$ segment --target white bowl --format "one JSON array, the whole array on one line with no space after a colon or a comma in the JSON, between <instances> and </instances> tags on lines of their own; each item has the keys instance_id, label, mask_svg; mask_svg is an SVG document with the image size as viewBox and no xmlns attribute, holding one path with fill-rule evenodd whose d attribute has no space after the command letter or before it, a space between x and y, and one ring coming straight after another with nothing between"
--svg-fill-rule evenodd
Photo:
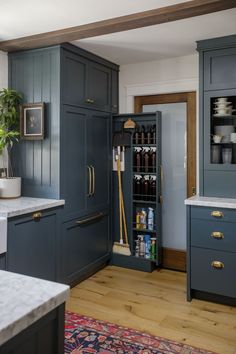
<instances>
[{"instance_id":1,"label":"white bowl","mask_svg":"<svg viewBox=\"0 0 236 354\"><path fill-rule=\"evenodd\" d=\"M214 134L217 135L224 136L229 135L235 131L235 126L233 125L223 125L219 126L215 126L214 129Z\"/></svg>"}]
</instances>

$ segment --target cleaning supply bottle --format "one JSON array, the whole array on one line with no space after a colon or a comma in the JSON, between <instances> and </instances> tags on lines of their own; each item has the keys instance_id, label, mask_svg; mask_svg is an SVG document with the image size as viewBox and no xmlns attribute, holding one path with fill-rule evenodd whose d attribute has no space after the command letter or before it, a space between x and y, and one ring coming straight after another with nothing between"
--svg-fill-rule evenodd
<instances>
[{"instance_id":1,"label":"cleaning supply bottle","mask_svg":"<svg viewBox=\"0 0 236 354\"><path fill-rule=\"evenodd\" d=\"M141 149L142 151L141 147L138 147L134 148L134 168L135 172L141 172L141 168L142 160Z\"/></svg>"},{"instance_id":2,"label":"cleaning supply bottle","mask_svg":"<svg viewBox=\"0 0 236 354\"><path fill-rule=\"evenodd\" d=\"M145 147L143 149L144 153L143 151L143 172L148 173L149 171L149 166L150 154L149 155L150 148L146 147Z\"/></svg>"},{"instance_id":3,"label":"cleaning supply bottle","mask_svg":"<svg viewBox=\"0 0 236 354\"><path fill-rule=\"evenodd\" d=\"M150 197L149 192L149 175L145 175L143 179L142 188L142 196L143 194L142 200L149 200Z\"/></svg>"},{"instance_id":4,"label":"cleaning supply bottle","mask_svg":"<svg viewBox=\"0 0 236 354\"><path fill-rule=\"evenodd\" d=\"M156 144L156 125L153 125L152 128L152 143L155 144Z\"/></svg>"},{"instance_id":5,"label":"cleaning supply bottle","mask_svg":"<svg viewBox=\"0 0 236 354\"><path fill-rule=\"evenodd\" d=\"M152 254L150 254L151 246L151 240L150 235L146 235L144 236L145 250L145 257L146 259L150 259L150 255Z\"/></svg>"},{"instance_id":6,"label":"cleaning supply bottle","mask_svg":"<svg viewBox=\"0 0 236 354\"><path fill-rule=\"evenodd\" d=\"M148 230L154 230L154 209L150 207L148 209Z\"/></svg>"},{"instance_id":7,"label":"cleaning supply bottle","mask_svg":"<svg viewBox=\"0 0 236 354\"><path fill-rule=\"evenodd\" d=\"M138 175L135 175L134 178L134 199L137 200L141 199L141 182L142 176Z\"/></svg>"},{"instance_id":8,"label":"cleaning supply bottle","mask_svg":"<svg viewBox=\"0 0 236 354\"><path fill-rule=\"evenodd\" d=\"M140 128L137 124L135 131L133 135L133 138L134 144L137 144L135 145L139 144L140 140L139 141Z\"/></svg>"},{"instance_id":9,"label":"cleaning supply bottle","mask_svg":"<svg viewBox=\"0 0 236 354\"><path fill-rule=\"evenodd\" d=\"M156 176L151 176L150 185L149 183L150 189L150 199L151 201L155 201L156 199Z\"/></svg>"},{"instance_id":10,"label":"cleaning supply bottle","mask_svg":"<svg viewBox=\"0 0 236 354\"><path fill-rule=\"evenodd\" d=\"M147 140L147 144L151 144L152 142L152 138L151 140L152 136L151 128L149 125L147 128L147 134L146 132Z\"/></svg>"},{"instance_id":11,"label":"cleaning supply bottle","mask_svg":"<svg viewBox=\"0 0 236 354\"><path fill-rule=\"evenodd\" d=\"M154 147L153 146L150 150L149 168L149 172L154 173L155 173L156 169L156 148Z\"/></svg>"},{"instance_id":12,"label":"cleaning supply bottle","mask_svg":"<svg viewBox=\"0 0 236 354\"><path fill-rule=\"evenodd\" d=\"M143 229L146 229L147 227L147 213L145 209L146 208L142 208L140 214L140 225L141 227L139 228Z\"/></svg>"},{"instance_id":13,"label":"cleaning supply bottle","mask_svg":"<svg viewBox=\"0 0 236 354\"><path fill-rule=\"evenodd\" d=\"M144 237L143 235L139 235L139 241L140 239L139 248L139 256L141 257L145 257L145 246Z\"/></svg>"},{"instance_id":14,"label":"cleaning supply bottle","mask_svg":"<svg viewBox=\"0 0 236 354\"><path fill-rule=\"evenodd\" d=\"M142 127L140 135L140 142L141 144L145 144L145 139L146 141L145 136L146 136L145 127L143 124Z\"/></svg>"}]
</instances>

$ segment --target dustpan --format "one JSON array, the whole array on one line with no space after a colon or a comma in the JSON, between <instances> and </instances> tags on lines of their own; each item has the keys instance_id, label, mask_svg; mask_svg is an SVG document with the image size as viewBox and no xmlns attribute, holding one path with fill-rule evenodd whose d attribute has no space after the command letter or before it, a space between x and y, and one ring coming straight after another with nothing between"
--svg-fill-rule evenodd
<instances>
[{"instance_id":1,"label":"dustpan","mask_svg":"<svg viewBox=\"0 0 236 354\"><path fill-rule=\"evenodd\" d=\"M122 131L117 131L119 132L115 132L113 136L113 147L117 147L119 146L124 147L131 146L131 133Z\"/></svg>"}]
</instances>

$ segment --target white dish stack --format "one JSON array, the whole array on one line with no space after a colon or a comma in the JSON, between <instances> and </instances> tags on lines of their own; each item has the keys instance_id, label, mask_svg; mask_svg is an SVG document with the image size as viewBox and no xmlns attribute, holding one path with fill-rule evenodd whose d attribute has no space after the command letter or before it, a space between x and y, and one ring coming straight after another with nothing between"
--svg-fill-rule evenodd
<instances>
[{"instance_id":1,"label":"white dish stack","mask_svg":"<svg viewBox=\"0 0 236 354\"><path fill-rule=\"evenodd\" d=\"M215 113L214 114L215 117L222 116L228 116L232 115L233 111L236 111L234 110L233 109L232 102L228 102L228 98L226 97L218 97L214 103L215 107L214 108Z\"/></svg>"}]
</instances>

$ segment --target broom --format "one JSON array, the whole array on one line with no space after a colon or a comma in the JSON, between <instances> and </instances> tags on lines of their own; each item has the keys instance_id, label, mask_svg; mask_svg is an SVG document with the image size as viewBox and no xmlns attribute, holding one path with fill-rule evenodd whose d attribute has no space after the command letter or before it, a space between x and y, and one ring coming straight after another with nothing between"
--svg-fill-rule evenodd
<instances>
[{"instance_id":1,"label":"broom","mask_svg":"<svg viewBox=\"0 0 236 354\"><path fill-rule=\"evenodd\" d=\"M130 247L128 243L127 227L126 223L126 219L124 205L121 176L121 169L120 152L119 154L120 147L118 148L117 161L117 172L118 180L119 200L119 212L120 232L120 242L114 242L113 249L113 253L116 253L128 256L132 255L131 254ZM124 240L123 237L123 225L124 227Z\"/></svg>"}]
</instances>

